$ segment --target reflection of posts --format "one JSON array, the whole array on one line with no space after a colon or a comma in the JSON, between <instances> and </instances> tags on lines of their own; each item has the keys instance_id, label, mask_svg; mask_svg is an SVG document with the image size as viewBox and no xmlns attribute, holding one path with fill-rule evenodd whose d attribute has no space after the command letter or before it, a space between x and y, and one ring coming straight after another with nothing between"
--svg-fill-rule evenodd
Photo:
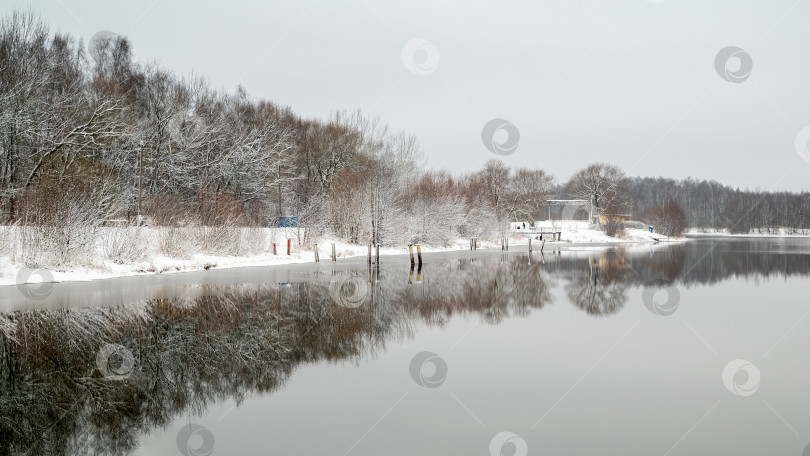
<instances>
[{"instance_id":1,"label":"reflection of posts","mask_svg":"<svg viewBox=\"0 0 810 456\"><path fill-rule=\"evenodd\" d=\"M410 286L414 283L414 271L416 268L416 281L415 283L419 284L422 281L421 276L422 264L420 263L417 268L412 264L410 268L409 278L408 282Z\"/></svg>"}]
</instances>

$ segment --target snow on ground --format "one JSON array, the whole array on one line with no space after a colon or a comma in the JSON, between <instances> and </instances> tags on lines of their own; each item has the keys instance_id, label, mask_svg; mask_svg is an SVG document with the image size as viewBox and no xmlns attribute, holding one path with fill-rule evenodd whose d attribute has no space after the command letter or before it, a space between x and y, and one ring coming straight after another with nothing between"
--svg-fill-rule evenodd
<instances>
[{"instance_id":1,"label":"snow on ground","mask_svg":"<svg viewBox=\"0 0 810 456\"><path fill-rule=\"evenodd\" d=\"M754 230L746 234L732 234L726 229L719 230L715 229L703 229L693 228L688 230L686 234L690 236L714 236L743 237L810 237L810 230L800 230L796 231L792 229L782 228L773 229L769 232Z\"/></svg>"},{"instance_id":2,"label":"snow on ground","mask_svg":"<svg viewBox=\"0 0 810 456\"><path fill-rule=\"evenodd\" d=\"M184 258L178 258L152 253L143 261L121 264L106 259L95 259L92 266L75 266L59 268L52 270L30 270L12 262L8 256L0 256L0 286L47 281L61 282L86 281L115 277L182 272L216 268L216 269L314 262L314 251L310 249L294 249L290 256L286 255L286 244L281 242L276 256L272 251L250 255L236 256L215 255L200 253L191 254ZM608 237L600 228L576 221L557 226L557 230L562 229L562 240L546 244L573 246L578 245L638 242L650 242L669 239L645 230L628 229L624 239ZM331 243L335 243L337 258L362 257L368 254L368 245L356 245L329 239L319 239L320 261L330 261ZM446 246L439 247L423 246L422 253L469 250L469 239L459 239ZM509 233L511 247L528 244L528 235L522 231ZM380 247L380 255L403 255L408 253L408 246ZM479 249L500 248L500 238L479 240ZM552 231L551 224L540 227L544 231Z\"/></svg>"},{"instance_id":3,"label":"snow on ground","mask_svg":"<svg viewBox=\"0 0 810 456\"><path fill-rule=\"evenodd\" d=\"M591 225L586 221L568 221L558 222L544 221L538 222L535 226L535 231L562 231L562 243L612 243L645 242L673 241L678 240L656 233L651 233L645 229L638 229L626 228L624 238L609 237L599 226Z\"/></svg>"}]
</instances>

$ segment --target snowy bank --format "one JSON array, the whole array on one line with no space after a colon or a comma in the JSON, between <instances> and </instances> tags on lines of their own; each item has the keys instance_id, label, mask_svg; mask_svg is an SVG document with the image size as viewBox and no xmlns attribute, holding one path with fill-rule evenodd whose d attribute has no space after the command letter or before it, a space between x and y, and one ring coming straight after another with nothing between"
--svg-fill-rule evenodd
<instances>
[{"instance_id":1,"label":"snowy bank","mask_svg":"<svg viewBox=\"0 0 810 456\"><path fill-rule=\"evenodd\" d=\"M779 228L775 228L768 230L753 229L747 233L731 233L726 229L719 230L715 229L703 229L693 228L687 231L686 236L691 238L708 237L734 237L757 238L803 238L810 237L810 230Z\"/></svg>"},{"instance_id":2,"label":"snowy bank","mask_svg":"<svg viewBox=\"0 0 810 456\"><path fill-rule=\"evenodd\" d=\"M239 228L219 242L227 243L227 249L204 249L199 246L204 242L211 243L216 232L199 232L200 228L177 229L147 228L124 228L106 227L101 229L89 254L73 261L57 261L24 252L31 247L20 246L27 241L19 241L21 228L2 227L1 237L7 247L5 251L0 251L0 286L47 281L58 282L73 282L132 276L242 267L265 266L314 262L314 248L299 244L299 231L290 229L287 233L263 228ZM546 248L605 245L670 241L674 239L637 229L627 229L623 239L609 237L601 230L584 222L573 222L557 229L562 231L562 241L546 242ZM368 246L352 244L322 237L318 242L321 261L330 261L331 245L335 243L336 257L340 258L361 257L368 255ZM469 239L459 239L444 246L422 246L422 253L469 250ZM508 235L512 249L528 244L528 237L536 238L540 236L519 232L512 232ZM408 255L408 246L380 246L380 255ZM500 239L479 239L479 249L500 248ZM288 236L291 240L291 254L287 255L286 244ZM539 240L535 240L535 251L540 249ZM277 247L277 254L272 253L274 241Z\"/></svg>"}]
</instances>

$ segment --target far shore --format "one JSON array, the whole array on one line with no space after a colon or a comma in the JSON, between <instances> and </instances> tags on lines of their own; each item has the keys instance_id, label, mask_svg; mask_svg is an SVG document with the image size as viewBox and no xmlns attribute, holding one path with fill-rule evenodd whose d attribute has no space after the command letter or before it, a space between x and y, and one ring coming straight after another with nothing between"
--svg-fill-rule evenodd
<instances>
[{"instance_id":1,"label":"far shore","mask_svg":"<svg viewBox=\"0 0 810 456\"><path fill-rule=\"evenodd\" d=\"M685 234L685 238L769 238L773 239L782 238L810 238L810 235L800 234L762 234L758 233L748 234L735 234L719 232L711 232L707 233L695 232L690 232Z\"/></svg>"}]
</instances>

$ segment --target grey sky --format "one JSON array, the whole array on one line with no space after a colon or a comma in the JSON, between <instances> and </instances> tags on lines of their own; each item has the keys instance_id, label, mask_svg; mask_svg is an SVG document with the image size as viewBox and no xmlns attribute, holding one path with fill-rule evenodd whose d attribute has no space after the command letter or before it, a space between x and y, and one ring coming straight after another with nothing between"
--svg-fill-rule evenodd
<instances>
[{"instance_id":1,"label":"grey sky","mask_svg":"<svg viewBox=\"0 0 810 456\"><path fill-rule=\"evenodd\" d=\"M562 181L589 162L606 161L622 166L630 175L707 178L746 188L808 190L810 159L802 160L794 145L798 132L810 124L810 0L705 1L693 0L422 1L320 0L251 2L242 0L228 2L152 0L141 3L93 0L6 1L7 9L31 6L54 28L88 39L97 31L108 29L130 37L138 61L155 60L183 76L193 71L209 79L215 87L231 88L240 82L252 95L271 99L309 117L326 117L332 110L360 108L371 111L398 129L417 134L432 168L447 168L455 173L475 169L493 156L482 143L481 129L492 118L504 118L520 129L518 150L503 159L508 165L542 167ZM753 58L753 72L743 83L727 82L715 70L715 55L728 45L742 48ZM409 71L402 59L403 46L415 37L429 41L438 51L438 65L426 64L425 76ZM427 55L423 48L414 57L419 65Z\"/></svg>"}]
</instances>

